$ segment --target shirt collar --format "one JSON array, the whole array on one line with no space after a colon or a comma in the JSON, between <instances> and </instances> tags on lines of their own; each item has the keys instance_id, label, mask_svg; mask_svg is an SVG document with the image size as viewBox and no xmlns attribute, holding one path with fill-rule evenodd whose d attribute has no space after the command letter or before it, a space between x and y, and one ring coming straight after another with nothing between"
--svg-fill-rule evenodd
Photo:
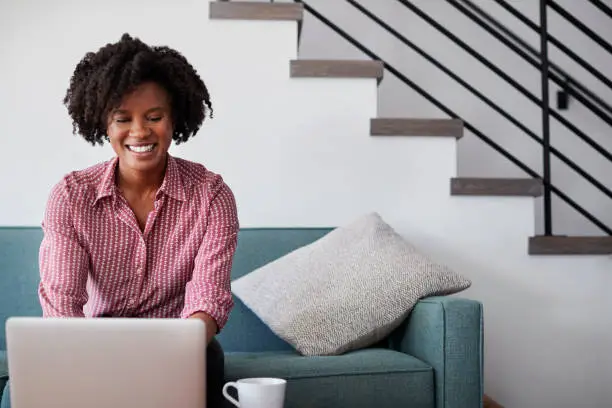
<instances>
[{"instance_id":1,"label":"shirt collar","mask_svg":"<svg viewBox=\"0 0 612 408\"><path fill-rule=\"evenodd\" d=\"M112 196L114 192L116 187L115 182L115 176L116 170L118 163L118 157L116 157L109 161L106 166L100 184L98 185L96 198L93 203L94 205L100 200L106 197Z\"/></svg>"},{"instance_id":2,"label":"shirt collar","mask_svg":"<svg viewBox=\"0 0 612 408\"><path fill-rule=\"evenodd\" d=\"M177 162L169 153L167 156L167 163L165 176L159 191L179 201L186 201L186 195L182 178L179 171ZM93 205L95 205L100 199L111 196L116 192L115 176L118 166L119 158L116 157L108 162L101 181L97 189L97 195Z\"/></svg>"},{"instance_id":3,"label":"shirt collar","mask_svg":"<svg viewBox=\"0 0 612 408\"><path fill-rule=\"evenodd\" d=\"M186 201L186 194L182 178L175 158L168 154L167 164L165 176L159 191L179 201Z\"/></svg>"}]
</instances>

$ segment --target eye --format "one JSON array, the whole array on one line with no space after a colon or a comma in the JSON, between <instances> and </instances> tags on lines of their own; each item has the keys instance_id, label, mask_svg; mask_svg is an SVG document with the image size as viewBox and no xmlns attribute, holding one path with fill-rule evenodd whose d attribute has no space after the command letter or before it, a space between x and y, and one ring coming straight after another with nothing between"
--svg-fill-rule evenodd
<instances>
[{"instance_id":1,"label":"eye","mask_svg":"<svg viewBox=\"0 0 612 408\"><path fill-rule=\"evenodd\" d=\"M129 122L129 119L123 118L117 118L114 120L118 123L125 123Z\"/></svg>"},{"instance_id":2,"label":"eye","mask_svg":"<svg viewBox=\"0 0 612 408\"><path fill-rule=\"evenodd\" d=\"M163 118L161 117L152 117L148 119L151 121L154 122L158 122Z\"/></svg>"}]
</instances>

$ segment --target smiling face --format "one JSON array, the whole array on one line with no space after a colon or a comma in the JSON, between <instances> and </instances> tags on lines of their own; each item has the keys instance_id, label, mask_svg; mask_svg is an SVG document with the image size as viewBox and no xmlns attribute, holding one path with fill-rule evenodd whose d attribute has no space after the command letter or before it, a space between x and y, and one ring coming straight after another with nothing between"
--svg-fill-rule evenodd
<instances>
[{"instance_id":1,"label":"smiling face","mask_svg":"<svg viewBox=\"0 0 612 408\"><path fill-rule=\"evenodd\" d=\"M165 165L168 150L172 141L173 128L170 101L167 92L158 84L151 82L142 84L123 98L120 105L109 113L107 132L112 147L119 158L119 167L121 172L132 172L145 176L163 172Z\"/></svg>"}]
</instances>

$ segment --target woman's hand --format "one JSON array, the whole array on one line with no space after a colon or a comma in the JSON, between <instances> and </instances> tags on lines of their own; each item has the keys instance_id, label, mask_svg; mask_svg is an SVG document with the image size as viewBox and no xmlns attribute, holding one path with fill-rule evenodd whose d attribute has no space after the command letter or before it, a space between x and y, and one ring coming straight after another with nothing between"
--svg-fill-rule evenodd
<instances>
[{"instance_id":1,"label":"woman's hand","mask_svg":"<svg viewBox=\"0 0 612 408\"><path fill-rule=\"evenodd\" d=\"M206 333L207 339L206 346L208 346L218 331L218 327L215 321L211 316L204 312L197 312L193 314L188 318L196 318L201 320L205 323L206 327Z\"/></svg>"}]
</instances>

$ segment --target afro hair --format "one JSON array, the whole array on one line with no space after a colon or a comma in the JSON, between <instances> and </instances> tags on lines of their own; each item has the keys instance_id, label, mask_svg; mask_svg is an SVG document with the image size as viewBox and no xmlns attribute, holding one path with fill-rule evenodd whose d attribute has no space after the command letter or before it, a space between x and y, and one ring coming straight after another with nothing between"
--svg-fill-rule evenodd
<instances>
[{"instance_id":1,"label":"afro hair","mask_svg":"<svg viewBox=\"0 0 612 408\"><path fill-rule=\"evenodd\" d=\"M208 112L212 118L213 111L208 89L194 68L181 53L166 46L150 46L126 33L118 42L105 45L96 52L88 52L77 65L71 78L69 87L63 101L72 120L74 134L79 134L92 145L103 144L106 137L108 114L119 105L124 96L144 82L155 82L166 90L170 98L173 126L173 140L178 144L186 141L197 133Z\"/></svg>"}]
</instances>

